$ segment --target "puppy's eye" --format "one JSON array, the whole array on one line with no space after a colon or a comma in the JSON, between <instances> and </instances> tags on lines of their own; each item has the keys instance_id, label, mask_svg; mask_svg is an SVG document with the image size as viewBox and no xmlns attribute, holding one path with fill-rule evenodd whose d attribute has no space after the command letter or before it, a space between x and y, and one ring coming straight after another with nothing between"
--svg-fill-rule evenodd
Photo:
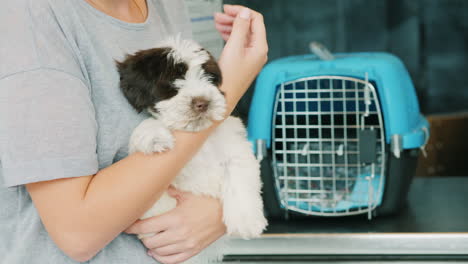
<instances>
[{"instance_id":1,"label":"puppy's eye","mask_svg":"<svg viewBox=\"0 0 468 264\"><path fill-rule=\"evenodd\" d=\"M184 76L188 69L188 65L185 63L178 63L177 65L176 63L174 70L177 76L177 77L181 78L180 77Z\"/></svg>"},{"instance_id":2,"label":"puppy's eye","mask_svg":"<svg viewBox=\"0 0 468 264\"><path fill-rule=\"evenodd\" d=\"M154 87L154 93L159 100L166 100L171 98L175 96L178 92L176 87L171 84L173 83L169 82L164 81L160 82L159 82L157 86Z\"/></svg>"}]
</instances>

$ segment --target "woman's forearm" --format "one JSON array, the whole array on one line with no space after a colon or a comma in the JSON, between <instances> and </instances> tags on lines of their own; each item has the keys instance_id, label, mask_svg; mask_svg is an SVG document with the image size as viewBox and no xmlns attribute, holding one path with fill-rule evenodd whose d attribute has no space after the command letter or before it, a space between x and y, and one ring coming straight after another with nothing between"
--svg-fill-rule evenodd
<instances>
[{"instance_id":1,"label":"woman's forearm","mask_svg":"<svg viewBox=\"0 0 468 264\"><path fill-rule=\"evenodd\" d=\"M109 234L111 240L141 216L154 204L183 167L194 155L208 136L213 127L206 131L198 133L174 132L176 143L171 151L159 154L147 155L140 153L135 153L107 168L102 170L92 178L85 193L81 204L83 211L93 213L93 219L85 216L82 220L82 224L89 225L90 230L103 233ZM97 248L102 248L105 241L97 241ZM98 224L95 219L100 219Z\"/></svg>"},{"instance_id":2,"label":"woman's forearm","mask_svg":"<svg viewBox=\"0 0 468 264\"><path fill-rule=\"evenodd\" d=\"M182 168L195 154L217 124L213 124L209 129L195 133L191 133L179 131L174 132L175 144L173 149L163 153L148 155L140 153L135 153L120 161L100 171L96 175L28 184L27 187L44 224L50 235L55 242L64 252L75 260L82 261L89 259L125 229L143 215L159 197Z\"/></svg>"},{"instance_id":3,"label":"woman's forearm","mask_svg":"<svg viewBox=\"0 0 468 264\"><path fill-rule=\"evenodd\" d=\"M210 128L196 133L173 131L175 142L173 149L165 152L148 155L140 153L135 153L98 172L94 175L27 184L27 188L34 203L49 234L56 244L68 255L77 261L85 261L91 258L119 234L145 213L157 200L162 193L185 165L195 154L211 133L220 123L216 121ZM229 82L222 85L221 89L226 92L227 111L225 115L229 115L241 97L242 93L237 91L236 87Z\"/></svg>"}]
</instances>

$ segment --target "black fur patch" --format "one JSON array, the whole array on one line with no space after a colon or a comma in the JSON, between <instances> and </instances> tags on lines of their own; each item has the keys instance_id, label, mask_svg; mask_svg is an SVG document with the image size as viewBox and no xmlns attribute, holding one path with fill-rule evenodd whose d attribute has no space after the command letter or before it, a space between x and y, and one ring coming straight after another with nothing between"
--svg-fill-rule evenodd
<instances>
[{"instance_id":1,"label":"black fur patch","mask_svg":"<svg viewBox=\"0 0 468 264\"><path fill-rule=\"evenodd\" d=\"M210 80L213 84L219 88L221 86L222 82L222 74L218 64L215 59L210 53L206 51L209 55L210 59L203 64L202 68L210 78Z\"/></svg>"},{"instance_id":2,"label":"black fur patch","mask_svg":"<svg viewBox=\"0 0 468 264\"><path fill-rule=\"evenodd\" d=\"M120 87L124 95L132 106L139 112L153 106L159 101L169 99L177 94L177 89L173 84L174 80L183 78L188 68L187 63L174 63L172 56L167 56L172 49L170 48L156 48L137 52L133 55L128 55L123 62L116 62L120 78Z\"/></svg>"}]
</instances>

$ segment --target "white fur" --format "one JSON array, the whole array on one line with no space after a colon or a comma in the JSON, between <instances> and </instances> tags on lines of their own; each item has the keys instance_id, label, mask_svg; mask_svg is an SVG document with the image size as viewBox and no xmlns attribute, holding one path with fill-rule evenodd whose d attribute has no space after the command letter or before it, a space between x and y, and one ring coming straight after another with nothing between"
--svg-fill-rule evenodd
<instances>
[{"instance_id":1,"label":"white fur","mask_svg":"<svg viewBox=\"0 0 468 264\"><path fill-rule=\"evenodd\" d=\"M178 189L196 194L203 194L218 198L223 202L223 220L227 227L227 234L231 236L238 236L246 239L258 237L266 227L267 223L263 213L263 204L261 196L261 185L259 165L253 154L250 143L246 138L246 131L239 118L229 117L219 126L207 140L199 151L174 180L171 184ZM224 243L222 240L214 243L202 252L202 253L183 263L198 264L204 264L219 260L223 254ZM174 199L165 194L141 219L161 214L175 207L176 203ZM133 133L146 134L150 137L160 133L151 129L147 130L148 126L138 126ZM149 149L162 149L154 146ZM151 142L160 142L160 140L152 140ZM139 144L130 143L135 146Z\"/></svg>"},{"instance_id":2,"label":"white fur","mask_svg":"<svg viewBox=\"0 0 468 264\"><path fill-rule=\"evenodd\" d=\"M150 154L156 152L161 152L172 148L174 143L173 137L169 129L166 128L164 124L160 121L153 118L149 118L140 123L139 125L133 132L130 139L129 152L132 153L137 151L142 152L145 154ZM152 133L148 133L149 130Z\"/></svg>"},{"instance_id":3,"label":"white fur","mask_svg":"<svg viewBox=\"0 0 468 264\"><path fill-rule=\"evenodd\" d=\"M169 38L162 42L160 46L165 47L169 47L173 50L167 55L175 59L175 63L184 62L188 64L189 68L194 66L201 65L209 60L209 54L205 52L199 52L203 48L199 44L191 40L183 39L180 36Z\"/></svg>"}]
</instances>

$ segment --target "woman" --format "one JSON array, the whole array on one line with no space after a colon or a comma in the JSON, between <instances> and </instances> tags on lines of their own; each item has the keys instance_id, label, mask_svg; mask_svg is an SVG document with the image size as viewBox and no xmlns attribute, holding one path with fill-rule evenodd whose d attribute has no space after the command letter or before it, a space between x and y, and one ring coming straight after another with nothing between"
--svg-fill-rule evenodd
<instances>
[{"instance_id":1,"label":"woman","mask_svg":"<svg viewBox=\"0 0 468 264\"><path fill-rule=\"evenodd\" d=\"M125 54L152 47L167 36L179 33L186 38L191 38L189 21L181 0L17 0L3 2L0 14L0 179L0 233L0 257L3 263L71 263L88 261L92 263L154 263L155 259L162 263L179 263L195 255L224 234L220 202L214 199L171 190L171 194L179 200L177 208L163 215L141 221L136 221L158 198L178 172L196 152L219 122L206 130L196 133L174 131L176 142L175 148L162 154L146 155L139 153L128 155L127 150L128 139L133 129L148 116L144 113L138 115L126 101L118 88L119 77L115 68L115 60L121 60ZM216 27L227 42L219 61L224 81L221 88L225 91L230 113L266 61L267 47L263 17L256 12L240 6L225 6L223 14L216 14ZM134 234L158 233L140 243Z\"/></svg>"}]
</instances>

